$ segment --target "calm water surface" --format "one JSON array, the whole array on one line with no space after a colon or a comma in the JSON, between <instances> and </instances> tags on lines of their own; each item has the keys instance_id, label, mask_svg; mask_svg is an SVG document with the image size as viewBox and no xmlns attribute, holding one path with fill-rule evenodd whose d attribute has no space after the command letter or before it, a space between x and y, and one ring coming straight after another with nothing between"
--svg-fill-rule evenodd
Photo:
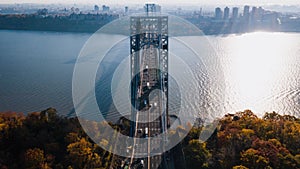
<instances>
[{"instance_id":1,"label":"calm water surface","mask_svg":"<svg viewBox=\"0 0 300 169\"><path fill-rule=\"evenodd\" d=\"M217 112L221 116L225 113L239 111L246 109L250 109L260 115L267 111L274 111L284 114L290 114L299 116L300 108L300 34L286 33L268 33L259 32L240 35L232 35L224 37L218 36L213 36L209 37L214 49L217 54L218 62L211 61L208 66L211 71L210 75L212 79L217 79L222 71L222 81L213 83L221 83L222 89L203 88L214 101L214 104L207 100L209 106L213 111L216 102L223 107L221 112ZM89 34L67 33L34 32L26 31L11 31L1 30L0 36L0 111L7 111L28 112L39 111L50 107L54 107L62 114L67 114L71 113L73 108L72 99L72 75L75 60L84 44L90 36ZM208 52L206 60L209 60L209 51L205 51Z\"/></svg>"}]
</instances>

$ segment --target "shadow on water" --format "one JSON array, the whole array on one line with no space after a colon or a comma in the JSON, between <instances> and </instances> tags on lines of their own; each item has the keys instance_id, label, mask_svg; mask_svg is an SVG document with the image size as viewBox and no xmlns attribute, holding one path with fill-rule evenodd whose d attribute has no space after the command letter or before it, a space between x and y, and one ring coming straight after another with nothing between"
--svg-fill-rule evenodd
<instances>
[{"instance_id":1,"label":"shadow on water","mask_svg":"<svg viewBox=\"0 0 300 169\"><path fill-rule=\"evenodd\" d=\"M111 48L106 54L100 64L98 68L95 81L96 81L95 88L95 94L97 102L99 109L104 117L108 120L116 119L117 118L121 116L121 115L117 110L113 102L112 96L111 93L111 87L113 76L117 68L123 60L127 58L130 54L129 49L129 40L128 38L123 40ZM73 108L67 115L67 117L69 117L76 116L75 109ZM92 95L93 95L92 91L84 98L87 99ZM71 60L67 62L65 64L69 64L75 61ZM86 112L87 116L90 112ZM80 102L84 104L84 101Z\"/></svg>"},{"instance_id":2,"label":"shadow on water","mask_svg":"<svg viewBox=\"0 0 300 169\"><path fill-rule=\"evenodd\" d=\"M126 112L118 112L113 100L112 95L112 91L111 87L113 79L114 74L122 62L129 56L130 52L129 42L129 38L128 38L121 41L110 49L106 54L99 66L97 72L96 76L95 93L96 98L99 109L103 116L107 121L116 121L125 114L129 115L131 110L129 110ZM170 95L169 100L169 111L174 113L179 111L180 107L180 94L178 95ZM174 78L169 77L169 91L178 91L179 87ZM67 115L67 117L72 117L76 116L74 107ZM93 117L95 114L92 112L83 112L89 117ZM92 91L85 97L85 101L89 99L89 97L93 95ZM75 62L71 60L65 64ZM80 103L84 104L84 100ZM127 86L124 86L125 91ZM130 66L128 64L128 69ZM127 92L130 94L130 91Z\"/></svg>"}]
</instances>

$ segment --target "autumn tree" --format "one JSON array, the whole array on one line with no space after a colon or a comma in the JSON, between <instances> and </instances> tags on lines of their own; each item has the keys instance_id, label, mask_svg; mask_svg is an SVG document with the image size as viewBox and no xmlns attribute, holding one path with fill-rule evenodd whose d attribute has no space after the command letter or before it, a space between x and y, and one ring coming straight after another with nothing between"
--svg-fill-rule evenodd
<instances>
[{"instance_id":1,"label":"autumn tree","mask_svg":"<svg viewBox=\"0 0 300 169\"><path fill-rule=\"evenodd\" d=\"M231 169L250 169L242 165L237 165L239 166L235 166Z\"/></svg>"},{"instance_id":2,"label":"autumn tree","mask_svg":"<svg viewBox=\"0 0 300 169\"><path fill-rule=\"evenodd\" d=\"M25 165L26 169L51 169L45 161L44 151L38 148L33 148L35 149L28 149L25 154L24 157L25 161Z\"/></svg>"},{"instance_id":3,"label":"autumn tree","mask_svg":"<svg viewBox=\"0 0 300 169\"><path fill-rule=\"evenodd\" d=\"M69 161L72 168L77 169L99 168L101 167L101 159L99 155L97 153L93 152L94 150L92 143L88 142L85 138L81 138L79 141L72 143L67 146L68 156Z\"/></svg>"},{"instance_id":4,"label":"autumn tree","mask_svg":"<svg viewBox=\"0 0 300 169\"><path fill-rule=\"evenodd\" d=\"M250 148L241 154L241 159L242 165L243 165L249 168L254 169L267 169L265 168L270 167L269 164L269 160L261 155L260 156L259 151L252 148Z\"/></svg>"},{"instance_id":5,"label":"autumn tree","mask_svg":"<svg viewBox=\"0 0 300 169\"><path fill-rule=\"evenodd\" d=\"M195 140L190 140L188 144L185 148L184 151L186 158L187 168L191 169L195 169L208 168L208 161L211 156L211 155L207 149L206 148L206 143L202 143L198 140L193 139Z\"/></svg>"}]
</instances>

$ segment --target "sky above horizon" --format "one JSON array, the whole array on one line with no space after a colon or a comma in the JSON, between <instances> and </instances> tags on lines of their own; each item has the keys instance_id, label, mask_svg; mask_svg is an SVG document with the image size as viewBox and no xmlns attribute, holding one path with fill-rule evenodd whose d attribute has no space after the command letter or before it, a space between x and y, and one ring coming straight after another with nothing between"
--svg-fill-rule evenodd
<instances>
[{"instance_id":1,"label":"sky above horizon","mask_svg":"<svg viewBox=\"0 0 300 169\"><path fill-rule=\"evenodd\" d=\"M223 1L217 0L154 0L150 1L144 0L0 0L0 4L4 4L25 3L37 3L41 4L58 3L67 4L65 3L72 4L145 4L143 3L151 2L161 4L193 4L214 5L224 4L231 5L243 5L247 4L252 5L275 5L273 4L282 5L300 5L300 1L298 0L285 0L284 2L281 0L221 0Z\"/></svg>"}]
</instances>

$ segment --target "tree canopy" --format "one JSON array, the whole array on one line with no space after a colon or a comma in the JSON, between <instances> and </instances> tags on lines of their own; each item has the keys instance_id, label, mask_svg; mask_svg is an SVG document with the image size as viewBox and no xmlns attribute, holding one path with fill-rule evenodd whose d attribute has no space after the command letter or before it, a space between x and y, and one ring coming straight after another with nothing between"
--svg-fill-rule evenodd
<instances>
[{"instance_id":1,"label":"tree canopy","mask_svg":"<svg viewBox=\"0 0 300 169\"><path fill-rule=\"evenodd\" d=\"M204 128L201 126L196 126L192 127L187 136L183 139L179 145L172 149L177 168L196 169L216 169L263 169L300 168L300 119L287 115L281 115L275 112L267 113L261 118L257 117L253 112L249 110L232 114L228 114L219 120L219 124L212 136L205 142L199 141L199 135ZM0 169L19 169L23 168L30 169L49 169L53 168L61 169L66 168L70 169L97 168L99 169L118 168L119 164L113 164L112 161L117 161L123 157L113 157L111 153L104 150L91 140L85 133L81 127L76 117L72 118L68 118L57 115L56 109L50 108L43 111L30 113L26 115L12 112L0 113ZM128 133L129 125L128 121L122 120L124 124L113 124L109 123L92 125L90 131L94 128L100 129L100 133L93 133L96 135L112 136L107 135L106 130L109 124L124 134ZM176 130L170 131L173 137L177 137L186 129L182 126ZM108 140L102 139L98 144L105 145L109 145ZM184 154L182 158L177 156L177 151Z\"/></svg>"}]
</instances>

